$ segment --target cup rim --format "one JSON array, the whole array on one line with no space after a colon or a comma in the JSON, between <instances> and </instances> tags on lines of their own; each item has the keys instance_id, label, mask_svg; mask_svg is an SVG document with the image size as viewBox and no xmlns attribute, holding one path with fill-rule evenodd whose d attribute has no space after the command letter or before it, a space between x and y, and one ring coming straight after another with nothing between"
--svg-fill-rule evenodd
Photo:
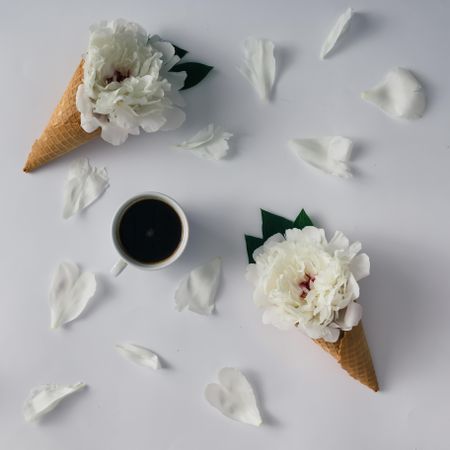
<instances>
[{"instance_id":1,"label":"cup rim","mask_svg":"<svg viewBox=\"0 0 450 450\"><path fill-rule=\"evenodd\" d=\"M188 241L189 233L189 224L186 215L184 211L177 201L168 195L155 191L146 191L139 194L134 195L124 202L118 209L114 215L111 228L113 244L120 256L126 263L144 270L156 270L164 268L175 262L181 256L185 249ZM142 199L156 199L166 203L173 208L180 218L182 226L182 237L178 246L174 253L169 257L159 262L151 264L142 263L130 257L121 247L117 233L120 220L125 211L133 204Z\"/></svg>"}]
</instances>

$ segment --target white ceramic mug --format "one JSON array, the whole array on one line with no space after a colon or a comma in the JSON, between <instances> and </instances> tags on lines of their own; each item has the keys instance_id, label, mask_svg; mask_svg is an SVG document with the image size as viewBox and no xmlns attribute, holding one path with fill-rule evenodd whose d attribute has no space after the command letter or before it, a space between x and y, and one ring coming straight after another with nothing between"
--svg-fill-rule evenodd
<instances>
[{"instance_id":1,"label":"white ceramic mug","mask_svg":"<svg viewBox=\"0 0 450 450\"><path fill-rule=\"evenodd\" d=\"M112 237L114 245L121 258L117 262L111 269L111 273L116 277L129 265L137 267L144 270L157 270L168 266L178 259L184 251L188 242L189 232L189 225L186 215L180 205L172 198L164 194L157 192L145 192L132 197L126 201L118 210L113 218L112 227ZM142 263L131 258L123 249L119 239L119 229L122 217L127 210L135 203L147 199L152 199L161 201L169 205L177 214L181 222L182 229L180 241L175 251L167 259L153 263Z\"/></svg>"}]
</instances>

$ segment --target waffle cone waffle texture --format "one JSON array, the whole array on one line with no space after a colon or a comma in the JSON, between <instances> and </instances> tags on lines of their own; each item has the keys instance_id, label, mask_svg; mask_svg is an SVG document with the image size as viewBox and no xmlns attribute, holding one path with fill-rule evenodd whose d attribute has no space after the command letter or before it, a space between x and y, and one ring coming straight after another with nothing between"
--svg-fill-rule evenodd
<instances>
[{"instance_id":1,"label":"waffle cone waffle texture","mask_svg":"<svg viewBox=\"0 0 450 450\"><path fill-rule=\"evenodd\" d=\"M315 342L336 359L339 364L354 378L377 393L379 387L370 352L361 321L356 327L349 331L345 331L337 342L333 343L326 342L323 339L315 340Z\"/></svg>"},{"instance_id":2,"label":"waffle cone waffle texture","mask_svg":"<svg viewBox=\"0 0 450 450\"><path fill-rule=\"evenodd\" d=\"M76 93L79 85L83 83L83 61L81 61L63 95L60 101L56 107L47 125L40 137L33 144L24 168L24 172L30 172L55 159L94 139L100 135L100 129L90 133L85 132L81 127L80 122L80 114L76 107Z\"/></svg>"}]
</instances>

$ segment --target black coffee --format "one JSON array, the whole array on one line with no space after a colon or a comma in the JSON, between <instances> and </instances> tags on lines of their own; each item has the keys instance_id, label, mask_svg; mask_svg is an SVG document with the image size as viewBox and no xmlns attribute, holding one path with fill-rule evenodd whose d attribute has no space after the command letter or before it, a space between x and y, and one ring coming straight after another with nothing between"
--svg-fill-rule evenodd
<instances>
[{"instance_id":1,"label":"black coffee","mask_svg":"<svg viewBox=\"0 0 450 450\"><path fill-rule=\"evenodd\" d=\"M143 199L137 201L127 208L121 218L118 230L118 238L123 249L130 257L138 262L146 264L152 264L160 262L170 257L177 249L181 241L182 235L182 225L180 217L174 209L168 204L163 201L155 199Z\"/></svg>"}]
</instances>

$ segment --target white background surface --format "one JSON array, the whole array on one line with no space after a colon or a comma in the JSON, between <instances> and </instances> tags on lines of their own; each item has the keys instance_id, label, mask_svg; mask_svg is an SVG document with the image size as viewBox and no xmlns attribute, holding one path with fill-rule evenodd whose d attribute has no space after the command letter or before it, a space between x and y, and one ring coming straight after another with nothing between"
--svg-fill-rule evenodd
<instances>
[{"instance_id":1,"label":"white background surface","mask_svg":"<svg viewBox=\"0 0 450 450\"><path fill-rule=\"evenodd\" d=\"M450 89L448 56L450 3L443 1L353 1L352 5L360 14L339 50L325 63L318 59L319 48L335 19L349 4L341 1L95 1L31 1L2 3L0 34L2 100L0 111L2 157L0 183L1 200L0 423L0 448L7 450L106 450L351 449L448 449L450 343L449 208L450 126ZM200 86L186 93L188 118L184 126L174 132L130 138L122 148L113 148L99 140L28 176L20 172L29 148L44 126L87 45L88 26L102 18L126 17L191 51L191 59L213 64L217 69ZM362 243L372 262L372 275L361 283L365 328L382 390L376 395L344 373L333 359L300 333L285 333L261 324L261 314L251 300L251 289L243 277L246 264L243 233L259 233L259 206L293 218L303 206L331 234L336 228ZM107 273L116 256L110 240L110 221L116 208L127 198L143 190L159 190L176 198L185 208L192 224L192 237L185 255L171 268L154 274L128 269L117 281ZM98 274L99 292L82 318L63 330L50 331L47 295L50 277L58 262L67 258ZM426 88L430 105L424 118L413 123L396 122L359 98L359 93L379 81L389 68L398 65L413 69ZM224 365L240 367L255 386L265 423L259 430L224 418L203 400L203 389ZM350 182L321 174L297 161L285 145L288 138L340 134L355 140L354 177ZM61 189L71 160L86 154L94 164L108 167L111 188L93 207L67 222L61 219ZM174 311L173 293L180 278L190 269L217 255L223 256L224 272L215 315L208 317ZM249 35L270 38L276 42L279 74L273 102L263 106L237 70L241 41ZM24 424L21 407L31 387L48 382L72 383L83 379L90 387L62 405L38 425ZM235 134L231 158L214 164L172 147L210 122L216 122ZM123 340L144 344L158 352L169 367L158 372L148 372L118 357L112 345Z\"/></svg>"}]
</instances>

